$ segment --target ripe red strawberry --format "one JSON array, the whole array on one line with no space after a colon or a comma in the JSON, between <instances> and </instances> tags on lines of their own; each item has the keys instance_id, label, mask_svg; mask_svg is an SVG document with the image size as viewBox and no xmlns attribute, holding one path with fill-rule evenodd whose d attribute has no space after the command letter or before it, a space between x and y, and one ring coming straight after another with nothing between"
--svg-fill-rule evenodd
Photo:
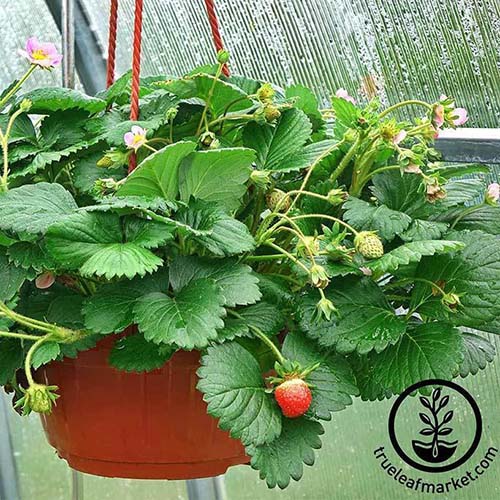
<instances>
[{"instance_id":1,"label":"ripe red strawberry","mask_svg":"<svg viewBox=\"0 0 500 500\"><path fill-rule=\"evenodd\" d=\"M274 392L275 398L282 411L283 415L289 418L297 418L304 414L310 407L312 400L312 396L311 391L307 383L303 380L299 378L294 378L285 381L276 387Z\"/></svg>"}]
</instances>

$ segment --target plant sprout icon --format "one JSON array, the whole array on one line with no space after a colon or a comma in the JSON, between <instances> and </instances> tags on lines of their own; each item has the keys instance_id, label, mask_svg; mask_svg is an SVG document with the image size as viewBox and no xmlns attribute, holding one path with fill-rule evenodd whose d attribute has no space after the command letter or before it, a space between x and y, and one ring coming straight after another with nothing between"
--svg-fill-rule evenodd
<instances>
[{"instance_id":1,"label":"plant sprout icon","mask_svg":"<svg viewBox=\"0 0 500 500\"><path fill-rule=\"evenodd\" d=\"M440 413L445 409L449 402L449 395L441 396L442 388L435 388L432 393L430 399L423 396L419 397L420 402L426 409L430 411L430 415L423 412L419 413L420 420L427 425L419 433L424 436L432 436L432 440L428 442L413 440L412 444L414 452L422 459L428 462L435 463L443 462L450 458L454 453L457 447L458 441L446 441L440 437L447 436L454 430L446 425L452 420L454 412L451 410L446 411L440 421Z\"/></svg>"}]
</instances>

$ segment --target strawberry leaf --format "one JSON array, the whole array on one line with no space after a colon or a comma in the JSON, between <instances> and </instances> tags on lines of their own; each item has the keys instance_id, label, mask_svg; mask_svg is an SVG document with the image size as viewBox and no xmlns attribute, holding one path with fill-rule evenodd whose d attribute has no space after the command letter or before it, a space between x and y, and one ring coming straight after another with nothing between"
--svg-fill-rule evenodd
<instances>
[{"instance_id":1,"label":"strawberry leaf","mask_svg":"<svg viewBox=\"0 0 500 500\"><path fill-rule=\"evenodd\" d=\"M412 219L404 213L393 210L384 205L377 206L351 196L344 205L345 211L344 219L357 230L369 230L376 231L379 236L388 241L392 240L397 235L408 229Z\"/></svg>"},{"instance_id":2,"label":"strawberry leaf","mask_svg":"<svg viewBox=\"0 0 500 500\"><path fill-rule=\"evenodd\" d=\"M186 203L192 197L210 202L216 202L222 207L229 211L239 208L240 200L247 190L246 184L251 172L251 165L256 155L251 149L239 148L226 148L217 150L198 151L185 158L179 170L179 186L181 198Z\"/></svg>"},{"instance_id":3,"label":"strawberry leaf","mask_svg":"<svg viewBox=\"0 0 500 500\"><path fill-rule=\"evenodd\" d=\"M193 256L177 257L170 267L170 281L174 290L179 290L191 281L200 278L210 278L221 288L221 292L225 299L225 305L229 307L233 307L237 305L246 305L255 303L261 298L261 294L257 285L259 280L250 267L231 259L210 259L198 258Z\"/></svg>"},{"instance_id":4,"label":"strawberry leaf","mask_svg":"<svg viewBox=\"0 0 500 500\"><path fill-rule=\"evenodd\" d=\"M306 115L303 111L296 109L291 109L284 112L278 120L276 126L264 125L259 125L254 122L249 123L244 129L243 140L244 145L255 150L257 154L257 164L260 169L267 170L286 170L286 166L288 159L296 153L299 153L311 135L312 129L311 123Z\"/></svg>"},{"instance_id":5,"label":"strawberry leaf","mask_svg":"<svg viewBox=\"0 0 500 500\"><path fill-rule=\"evenodd\" d=\"M25 185L0 194L0 229L18 232L39 233L44 233L51 224L61 221L75 211L78 207L71 194L58 184L39 183L31 185Z\"/></svg>"},{"instance_id":6,"label":"strawberry leaf","mask_svg":"<svg viewBox=\"0 0 500 500\"><path fill-rule=\"evenodd\" d=\"M10 263L6 255L0 251L0 301L6 301L13 298L21 287L29 275L28 271L19 267L17 267L12 263Z\"/></svg>"},{"instance_id":7,"label":"strawberry leaf","mask_svg":"<svg viewBox=\"0 0 500 500\"><path fill-rule=\"evenodd\" d=\"M406 329L406 323L404 319L397 316L381 290L372 280L365 278L350 277L336 280L335 285L326 290L326 295L333 303L340 313L338 318L332 317L331 321L317 317L316 305L319 299L316 291L310 292L299 299L298 310L301 328L313 339L318 341L321 346L328 347L335 347L338 352L347 353L355 350L362 355L373 350L380 352L389 345L396 343Z\"/></svg>"},{"instance_id":8,"label":"strawberry leaf","mask_svg":"<svg viewBox=\"0 0 500 500\"><path fill-rule=\"evenodd\" d=\"M196 143L189 141L182 141L177 143L167 146L149 156L128 176L126 181L117 191L117 196L144 196L152 198L157 197L161 197L171 201L175 200L179 191L179 168L183 159L195 150Z\"/></svg>"},{"instance_id":9,"label":"strawberry leaf","mask_svg":"<svg viewBox=\"0 0 500 500\"><path fill-rule=\"evenodd\" d=\"M433 378L448 380L458 375L460 366L463 361L463 340L459 330L448 323L442 322L431 322L408 328L397 344L389 347L379 354L371 353L370 360L373 364L373 374L377 382L395 393L399 393L409 386L419 381Z\"/></svg>"},{"instance_id":10,"label":"strawberry leaf","mask_svg":"<svg viewBox=\"0 0 500 500\"><path fill-rule=\"evenodd\" d=\"M487 339L472 333L467 332L462 334L464 346L464 358L460 366L460 376L464 378L470 374L474 375L478 373L479 370L486 368L487 364L493 361L495 356L495 346Z\"/></svg>"},{"instance_id":11,"label":"strawberry leaf","mask_svg":"<svg viewBox=\"0 0 500 500\"><path fill-rule=\"evenodd\" d=\"M39 367L48 363L54 360L59 356L60 352L60 345L56 342L45 342L34 352L31 363L34 369L38 369Z\"/></svg>"},{"instance_id":12,"label":"strawberry leaf","mask_svg":"<svg viewBox=\"0 0 500 500\"><path fill-rule=\"evenodd\" d=\"M198 371L199 380L197 388L204 394L204 399L208 404L208 412L219 420L220 429L229 430L233 438L239 439L245 444L263 444L273 441L281 432L282 418L281 413L272 395L266 392L266 386L258 363L251 353L236 342L230 342L208 348L207 353L202 358L201 366Z\"/></svg>"},{"instance_id":13,"label":"strawberry leaf","mask_svg":"<svg viewBox=\"0 0 500 500\"><path fill-rule=\"evenodd\" d=\"M22 343L18 339L4 338L0 338L0 385L4 385L10 382L18 369L23 365L24 353Z\"/></svg>"},{"instance_id":14,"label":"strawberry leaf","mask_svg":"<svg viewBox=\"0 0 500 500\"><path fill-rule=\"evenodd\" d=\"M225 315L224 305L224 298L215 282L208 279L199 279L189 283L173 297L158 292L145 295L138 300L134 309L134 316L140 330L148 341L173 345L186 350L201 349L207 346L209 341L217 338L217 329L223 328L224 324L221 318Z\"/></svg>"},{"instance_id":15,"label":"strawberry leaf","mask_svg":"<svg viewBox=\"0 0 500 500\"><path fill-rule=\"evenodd\" d=\"M122 370L129 372L147 372L162 367L174 353L176 349L169 346L159 346L151 342L146 341L142 334L138 333L133 335L122 337L116 341L111 351L109 359L110 364L116 368Z\"/></svg>"},{"instance_id":16,"label":"strawberry leaf","mask_svg":"<svg viewBox=\"0 0 500 500\"><path fill-rule=\"evenodd\" d=\"M298 419L284 419L281 434L272 442L259 446L253 445L247 446L246 451L251 457L251 467L260 471L260 478L265 479L269 488L273 488L277 486L282 489L286 488L292 478L296 481L300 480L303 474L303 463L311 467L315 461L315 450L321 448L320 436L325 432L320 423L303 417Z\"/></svg>"},{"instance_id":17,"label":"strawberry leaf","mask_svg":"<svg viewBox=\"0 0 500 500\"><path fill-rule=\"evenodd\" d=\"M144 275L155 270L162 265L162 260L151 252L148 248L156 247L172 238L172 234L164 224L142 219L130 218L121 219L117 214L109 213L79 212L69 217L60 223L53 224L47 232L46 238L48 251L51 255L60 265L70 269L79 269L83 276L103 276L107 279L124 276L131 278L137 275Z\"/></svg>"}]
</instances>

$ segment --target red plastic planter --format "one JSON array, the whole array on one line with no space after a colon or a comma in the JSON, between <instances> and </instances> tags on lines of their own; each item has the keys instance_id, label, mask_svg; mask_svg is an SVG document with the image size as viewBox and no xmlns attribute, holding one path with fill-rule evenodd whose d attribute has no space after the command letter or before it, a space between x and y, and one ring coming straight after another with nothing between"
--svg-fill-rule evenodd
<instances>
[{"instance_id":1,"label":"red plastic planter","mask_svg":"<svg viewBox=\"0 0 500 500\"><path fill-rule=\"evenodd\" d=\"M125 373L110 367L107 361L114 339L109 337L101 341L95 349L80 353L79 357L52 363L39 372L46 381L59 387L60 399L51 415L41 417L49 443L57 450L59 457L66 459L71 467L80 471L100 476L145 479L185 479L214 476L224 473L230 465L249 463L240 442L229 437L228 433L217 428L217 420L206 414L206 404L196 386L197 380L196 371L199 365L199 352L178 352L160 369L147 373Z\"/></svg>"}]
</instances>

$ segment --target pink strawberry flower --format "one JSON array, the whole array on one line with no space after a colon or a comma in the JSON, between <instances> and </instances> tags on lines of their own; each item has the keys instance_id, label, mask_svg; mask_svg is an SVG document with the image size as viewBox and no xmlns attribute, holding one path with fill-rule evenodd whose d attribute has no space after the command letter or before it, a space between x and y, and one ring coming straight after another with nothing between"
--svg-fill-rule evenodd
<instances>
[{"instance_id":1,"label":"pink strawberry flower","mask_svg":"<svg viewBox=\"0 0 500 500\"><path fill-rule=\"evenodd\" d=\"M356 103L355 99L351 96L349 94L347 90L343 88L339 88L336 92L336 97L341 98L355 105Z\"/></svg>"},{"instance_id":2,"label":"pink strawberry flower","mask_svg":"<svg viewBox=\"0 0 500 500\"><path fill-rule=\"evenodd\" d=\"M31 64L39 66L45 69L51 69L59 65L62 60L62 54L58 53L56 46L52 43L40 43L36 37L30 37L26 43L25 50L19 50L20 55L26 58Z\"/></svg>"},{"instance_id":3,"label":"pink strawberry flower","mask_svg":"<svg viewBox=\"0 0 500 500\"><path fill-rule=\"evenodd\" d=\"M44 272L36 278L35 283L36 287L39 289L47 289L51 287L54 283L55 281L55 276L53 273L49 272Z\"/></svg>"},{"instance_id":4,"label":"pink strawberry flower","mask_svg":"<svg viewBox=\"0 0 500 500\"><path fill-rule=\"evenodd\" d=\"M490 204L491 205L496 205L498 201L500 198L500 187L499 183L495 182L493 183L492 183L488 186L486 195L485 199L486 203Z\"/></svg>"},{"instance_id":5,"label":"pink strawberry flower","mask_svg":"<svg viewBox=\"0 0 500 500\"><path fill-rule=\"evenodd\" d=\"M445 107L441 104L437 104L439 105L434 106L433 113L433 125L438 129L443 126L445 118Z\"/></svg>"},{"instance_id":6,"label":"pink strawberry flower","mask_svg":"<svg viewBox=\"0 0 500 500\"><path fill-rule=\"evenodd\" d=\"M131 127L131 131L126 133L124 136L124 141L127 147L136 151L141 147L147 143L146 135L147 131L139 126L135 125Z\"/></svg>"},{"instance_id":7,"label":"pink strawberry flower","mask_svg":"<svg viewBox=\"0 0 500 500\"><path fill-rule=\"evenodd\" d=\"M393 137L392 142L394 145L398 145L401 142L407 137L407 133L405 130L401 130Z\"/></svg>"},{"instance_id":8,"label":"pink strawberry flower","mask_svg":"<svg viewBox=\"0 0 500 500\"><path fill-rule=\"evenodd\" d=\"M456 108L452 111L451 115L451 119L454 125L456 126L460 126L464 124L468 121L468 117L467 112L465 108Z\"/></svg>"}]
</instances>

